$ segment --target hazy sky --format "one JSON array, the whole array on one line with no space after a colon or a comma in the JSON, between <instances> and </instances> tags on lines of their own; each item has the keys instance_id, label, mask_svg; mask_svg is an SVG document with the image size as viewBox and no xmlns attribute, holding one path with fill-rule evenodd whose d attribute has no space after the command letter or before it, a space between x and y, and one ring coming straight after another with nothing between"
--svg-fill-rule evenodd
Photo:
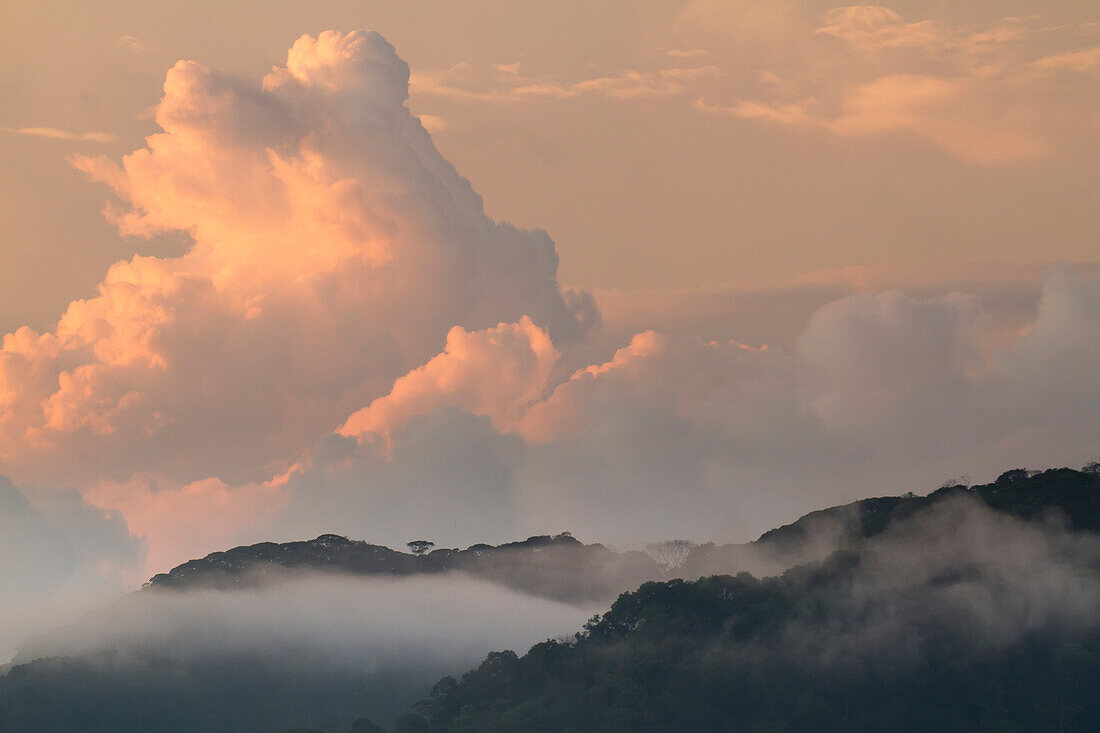
<instances>
[{"instance_id":1,"label":"hazy sky","mask_svg":"<svg viewBox=\"0 0 1100 733\"><path fill-rule=\"evenodd\" d=\"M582 539L630 545L658 538L740 541L811 509L863 496L926 489L961 473L988 480L1007 467L1078 464L1100 457L1100 270L1100 17L1093 2L905 2L883 7L810 2L509 2L157 3L8 3L0 12L0 199L0 333L0 475L0 575L28 586L0 615L25 618L53 597L137 580L193 556L251 540L304 538L330 530L394 545L424 535L444 546L571 530ZM48 563L14 538L56 538Z\"/></svg>"}]
</instances>

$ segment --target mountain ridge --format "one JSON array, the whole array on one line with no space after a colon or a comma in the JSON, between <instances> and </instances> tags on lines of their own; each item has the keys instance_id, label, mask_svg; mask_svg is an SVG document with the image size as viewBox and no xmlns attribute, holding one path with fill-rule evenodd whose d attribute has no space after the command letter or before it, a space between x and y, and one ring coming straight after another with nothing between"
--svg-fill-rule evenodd
<instances>
[{"instance_id":1,"label":"mountain ridge","mask_svg":"<svg viewBox=\"0 0 1100 733\"><path fill-rule=\"evenodd\" d=\"M286 571L309 570L371 576L404 576L458 572L486 578L528 593L569 602L608 599L647 580L703 576L743 570L759 574L773 574L793 565L821 559L836 549L876 536L889 527L952 497L969 496L992 510L1031 521L1043 514L1060 515L1073 530L1100 531L1100 473L1055 467L1038 473L1016 468L1001 474L994 482L979 485L947 484L925 495L908 494L867 498L807 513L792 522L767 531L751 543L689 543L677 565L665 566L643 551L616 552L599 543L585 544L566 531L555 535L537 535L496 546L480 543L464 549L438 548L420 556L331 533L309 540L282 543L266 542L235 547L190 560L152 578L145 589L174 589L251 587L280 578Z\"/></svg>"}]
</instances>

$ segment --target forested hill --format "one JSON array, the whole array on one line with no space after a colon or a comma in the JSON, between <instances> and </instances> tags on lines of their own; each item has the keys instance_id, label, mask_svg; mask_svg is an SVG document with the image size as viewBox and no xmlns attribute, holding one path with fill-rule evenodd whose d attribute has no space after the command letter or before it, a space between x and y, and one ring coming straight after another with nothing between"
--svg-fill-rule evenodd
<instances>
[{"instance_id":1,"label":"forested hill","mask_svg":"<svg viewBox=\"0 0 1100 733\"><path fill-rule=\"evenodd\" d=\"M879 534L892 524L919 513L950 497L969 496L997 511L1027 519L1054 512L1066 519L1074 529L1100 531L1100 473L1062 468L1038 473L1017 469L1002 474L995 482L979 486L949 485L923 496L911 494L867 499L807 514L793 523L768 531L752 544L657 543L656 547L673 544L680 555L672 558L638 552L615 552L599 544L583 544L568 533L534 537L497 546L478 544L465 549L436 549L417 555L328 533L312 540L283 543L265 542L214 553L178 566L151 579L150 589L178 589L252 587L284 577L284 571L307 570L363 575L396 575L431 574L459 571L491 580L530 594L570 602L607 601L645 581L748 571L758 575L772 575L796 564L820 560L837 549Z\"/></svg>"},{"instance_id":2,"label":"forested hill","mask_svg":"<svg viewBox=\"0 0 1100 733\"><path fill-rule=\"evenodd\" d=\"M826 522L834 522L843 529L842 538L849 541L874 536L885 530L893 522L900 521L945 499L956 496L970 496L992 509L1023 519L1031 519L1053 512L1066 518L1074 530L1100 530L1100 471L1094 463L1081 471L1061 467L1037 473L1018 468L1002 473L994 483L971 486L948 484L924 496L911 494L867 499L807 514L795 522L764 533L755 544L797 546L804 542L811 531Z\"/></svg>"},{"instance_id":3,"label":"forested hill","mask_svg":"<svg viewBox=\"0 0 1100 733\"><path fill-rule=\"evenodd\" d=\"M478 544L465 549L436 549L419 555L330 534L308 541L258 544L234 548L182 564L167 573L155 576L147 586L149 590L251 587L278 580L295 571L318 571L367 576L406 576L459 571L493 581L529 594L569 602L605 600L660 573L656 563L644 552L616 553L599 544L584 545L567 533L550 536L539 536L497 546Z\"/></svg>"},{"instance_id":4,"label":"forested hill","mask_svg":"<svg viewBox=\"0 0 1100 733\"><path fill-rule=\"evenodd\" d=\"M647 583L620 598L572 640L542 642L521 657L509 651L495 653L460 679L443 678L416 711L397 721L398 733L477 731L623 731L1100 731L1100 540L1097 536L1100 481L1094 466L1087 473L1063 469L1033 475L1013 470L988 486L946 488L928 496L860 501L851 530L863 538L817 563L795 568L777 577L758 579L746 574ZM806 531L797 524L761 538L771 543Z\"/></svg>"}]
</instances>

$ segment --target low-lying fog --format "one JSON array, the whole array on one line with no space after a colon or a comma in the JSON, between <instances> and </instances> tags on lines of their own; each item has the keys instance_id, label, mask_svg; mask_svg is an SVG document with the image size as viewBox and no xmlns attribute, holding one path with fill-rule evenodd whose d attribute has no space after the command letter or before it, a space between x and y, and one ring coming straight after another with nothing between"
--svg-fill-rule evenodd
<instances>
[{"instance_id":1,"label":"low-lying fog","mask_svg":"<svg viewBox=\"0 0 1100 733\"><path fill-rule=\"evenodd\" d=\"M206 656L254 654L285 658L289 655L321 655L329 665L385 665L400 660L432 659L432 666L444 665L460 671L480 660L488 650L507 648L522 650L545 638L572 634L596 610L539 599L461 575L402 578L372 578L296 573L281 583L247 590L146 591L133 593L71 625L26 642L15 656L16 663L46 656L82 656L102 653L166 656L184 661Z\"/></svg>"}]
</instances>

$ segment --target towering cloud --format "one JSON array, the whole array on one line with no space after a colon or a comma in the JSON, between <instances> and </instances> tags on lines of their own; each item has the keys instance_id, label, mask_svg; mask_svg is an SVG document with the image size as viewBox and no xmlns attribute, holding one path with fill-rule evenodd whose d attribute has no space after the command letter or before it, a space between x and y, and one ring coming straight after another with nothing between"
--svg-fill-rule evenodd
<instances>
[{"instance_id":1,"label":"towering cloud","mask_svg":"<svg viewBox=\"0 0 1100 733\"><path fill-rule=\"evenodd\" d=\"M438 349L452 326L478 329L526 315L559 340L577 337L596 317L591 299L583 293L562 292L555 279L556 255L547 235L491 222L469 184L437 153L427 132L405 107L409 70L379 34L328 32L296 41L284 67L274 68L257 88L219 75L194 62L181 61L169 71L155 119L162 130L118 165L104 158L76 158L75 165L110 186L124 204L107 209L123 234L141 237L165 230L185 230L195 240L185 255L170 259L139 256L112 266L94 298L73 302L50 334L23 328L5 337L0 362L0 460L19 476L57 480L124 479L136 471L154 471L184 481L220 476L229 480L264 479L292 464L301 451Z\"/></svg>"}]
</instances>

